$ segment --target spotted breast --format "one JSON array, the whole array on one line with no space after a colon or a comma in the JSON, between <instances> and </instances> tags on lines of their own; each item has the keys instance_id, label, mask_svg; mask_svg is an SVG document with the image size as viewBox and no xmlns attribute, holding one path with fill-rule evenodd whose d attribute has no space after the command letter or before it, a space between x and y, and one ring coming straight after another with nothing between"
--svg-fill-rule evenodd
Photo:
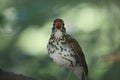
<instances>
[{"instance_id":1,"label":"spotted breast","mask_svg":"<svg viewBox=\"0 0 120 80\"><path fill-rule=\"evenodd\" d=\"M72 69L75 65L76 67L76 56L73 51L72 47L67 43L65 41L65 37L62 37L58 39L52 38L50 38L48 46L48 52L50 56L56 64L66 67L71 68Z\"/></svg>"}]
</instances>

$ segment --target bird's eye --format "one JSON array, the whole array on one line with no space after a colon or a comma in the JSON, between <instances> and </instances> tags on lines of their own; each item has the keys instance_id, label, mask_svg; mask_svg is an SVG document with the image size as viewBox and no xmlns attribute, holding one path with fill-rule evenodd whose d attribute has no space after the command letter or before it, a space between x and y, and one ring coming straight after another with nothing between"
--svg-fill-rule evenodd
<instances>
[{"instance_id":1,"label":"bird's eye","mask_svg":"<svg viewBox=\"0 0 120 80\"><path fill-rule=\"evenodd\" d=\"M55 26L55 23L53 23L53 26Z\"/></svg>"}]
</instances>

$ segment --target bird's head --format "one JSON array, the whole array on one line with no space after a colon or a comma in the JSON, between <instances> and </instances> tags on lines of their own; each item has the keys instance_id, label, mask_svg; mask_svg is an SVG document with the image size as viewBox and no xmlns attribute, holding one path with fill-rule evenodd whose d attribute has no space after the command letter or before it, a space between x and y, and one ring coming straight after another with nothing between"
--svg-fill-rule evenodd
<instances>
[{"instance_id":1,"label":"bird's head","mask_svg":"<svg viewBox=\"0 0 120 80\"><path fill-rule=\"evenodd\" d=\"M63 35L65 32L66 34L66 30L64 26L64 21L61 19L55 19L53 23L52 33L56 35L56 38L58 36L59 37Z\"/></svg>"},{"instance_id":2,"label":"bird's head","mask_svg":"<svg viewBox=\"0 0 120 80\"><path fill-rule=\"evenodd\" d=\"M61 19L55 19L53 23L53 30L59 30L63 32L65 32L66 31L64 25L64 21Z\"/></svg>"},{"instance_id":3,"label":"bird's head","mask_svg":"<svg viewBox=\"0 0 120 80\"><path fill-rule=\"evenodd\" d=\"M53 23L53 27L58 28L56 29L60 29L64 27L64 21L61 19L55 19Z\"/></svg>"}]
</instances>

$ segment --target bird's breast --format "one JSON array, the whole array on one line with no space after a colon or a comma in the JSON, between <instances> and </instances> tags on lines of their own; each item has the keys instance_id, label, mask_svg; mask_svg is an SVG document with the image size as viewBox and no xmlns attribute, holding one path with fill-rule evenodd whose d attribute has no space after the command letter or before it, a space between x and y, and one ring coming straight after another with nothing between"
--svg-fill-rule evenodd
<instances>
[{"instance_id":1,"label":"bird's breast","mask_svg":"<svg viewBox=\"0 0 120 80\"><path fill-rule=\"evenodd\" d=\"M61 39L57 41L51 40L49 41L48 46L48 51L49 55L53 60L54 62L62 66L70 68L74 67L76 64L76 60L75 56L77 55L75 55L73 50L71 46L67 43L64 42L66 41Z\"/></svg>"}]
</instances>

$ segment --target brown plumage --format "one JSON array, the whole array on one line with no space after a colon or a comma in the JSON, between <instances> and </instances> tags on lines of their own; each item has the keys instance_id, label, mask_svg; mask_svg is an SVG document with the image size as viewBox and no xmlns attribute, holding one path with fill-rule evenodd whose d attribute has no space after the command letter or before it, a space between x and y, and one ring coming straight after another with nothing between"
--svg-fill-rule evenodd
<instances>
[{"instance_id":1,"label":"brown plumage","mask_svg":"<svg viewBox=\"0 0 120 80\"><path fill-rule=\"evenodd\" d=\"M79 64L84 67L86 75L88 75L88 69L85 59L85 57L81 48L78 42L73 38L69 35L66 35L66 42L71 45L72 45L73 50L74 48L75 53L78 57L80 61Z\"/></svg>"},{"instance_id":2,"label":"brown plumage","mask_svg":"<svg viewBox=\"0 0 120 80\"><path fill-rule=\"evenodd\" d=\"M85 58L84 54L78 42L73 38L69 35L66 35L66 42L71 45L74 50L75 54L77 55L79 59L78 64L83 67L84 71L83 69L83 73L82 78L84 78L84 72L85 70L85 74L86 78L88 74L88 69ZM81 79L84 80L86 79Z\"/></svg>"}]
</instances>

